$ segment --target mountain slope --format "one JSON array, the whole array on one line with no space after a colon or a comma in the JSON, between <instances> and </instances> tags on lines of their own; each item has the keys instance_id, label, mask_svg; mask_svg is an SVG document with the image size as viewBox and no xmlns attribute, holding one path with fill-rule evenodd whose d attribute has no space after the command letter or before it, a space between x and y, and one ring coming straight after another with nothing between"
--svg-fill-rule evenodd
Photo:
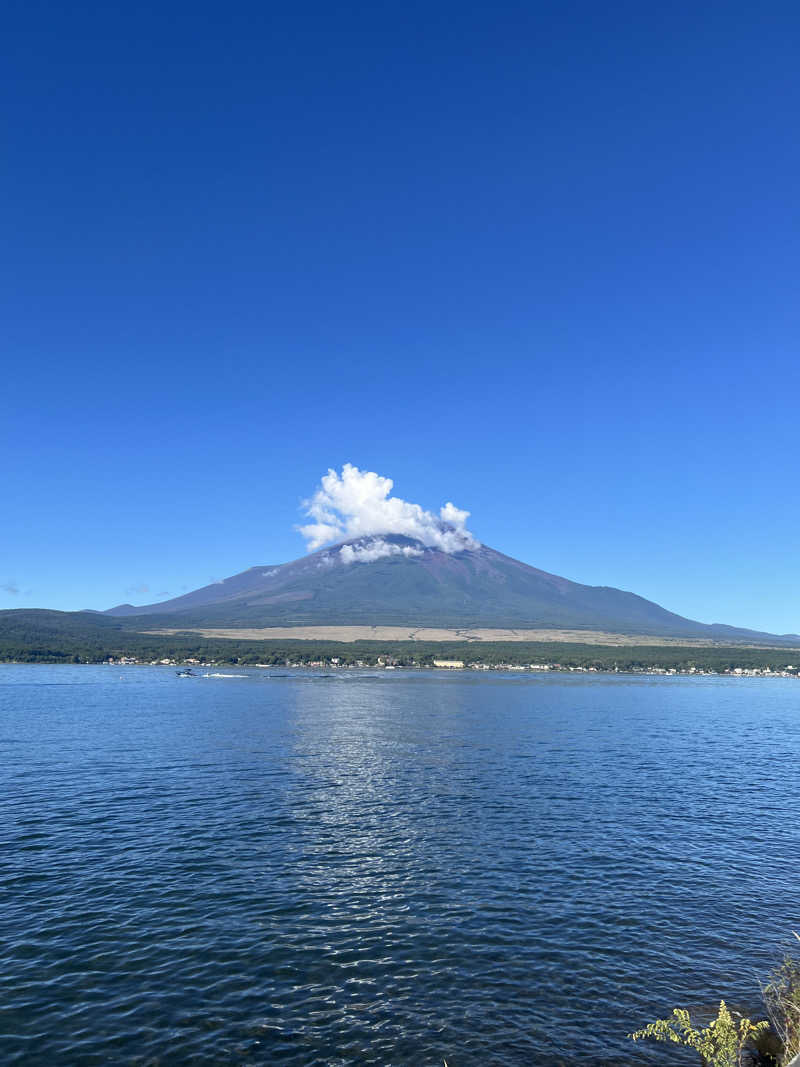
<instances>
[{"instance_id":1,"label":"mountain slope","mask_svg":"<svg viewBox=\"0 0 800 1067\"><path fill-rule=\"evenodd\" d=\"M451 555L400 535L362 538L325 549L278 567L256 567L173 600L141 607L122 604L106 613L113 616L135 616L140 624L167 623L173 627L303 625L418 625L456 627L503 627L602 630L633 634L741 641L767 638L771 635L716 624L708 626L682 617L632 593L608 587L587 586L544 572L484 546Z\"/></svg>"}]
</instances>

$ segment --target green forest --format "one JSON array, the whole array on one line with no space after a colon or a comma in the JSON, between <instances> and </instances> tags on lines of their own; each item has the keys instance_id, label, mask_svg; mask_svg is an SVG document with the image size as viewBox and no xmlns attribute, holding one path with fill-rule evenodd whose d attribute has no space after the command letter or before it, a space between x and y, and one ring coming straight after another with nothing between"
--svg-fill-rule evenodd
<instances>
[{"instance_id":1,"label":"green forest","mask_svg":"<svg viewBox=\"0 0 800 1067\"><path fill-rule=\"evenodd\" d=\"M739 668L781 671L800 666L800 650L723 646L704 647L637 644L628 646L551 642L462 642L360 641L350 643L312 640L246 640L211 638L189 633L168 636L138 633L118 619L91 613L64 613L42 610L0 611L0 662L49 663L99 663L128 656L146 664L166 658L182 664L189 660L222 665L272 665L330 663L335 660L342 666L389 664L401 666L432 666L435 659L462 660L466 665L509 666L548 665L552 667L631 671L652 669L724 672Z\"/></svg>"}]
</instances>

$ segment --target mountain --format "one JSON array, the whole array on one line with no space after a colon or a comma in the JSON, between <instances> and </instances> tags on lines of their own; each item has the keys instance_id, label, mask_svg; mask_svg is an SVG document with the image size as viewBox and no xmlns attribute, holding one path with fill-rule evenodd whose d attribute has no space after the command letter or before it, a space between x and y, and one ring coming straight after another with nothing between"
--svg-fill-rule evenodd
<instances>
[{"instance_id":1,"label":"mountain","mask_svg":"<svg viewBox=\"0 0 800 1067\"><path fill-rule=\"evenodd\" d=\"M484 545L451 554L401 535L385 535L357 538L282 565L256 567L166 602L137 607L125 603L109 610L107 616L139 616L144 625L159 623L173 627L259 627L305 625L414 625L418 626L601 630L625 634L679 637L734 642L775 640L774 636L720 624L707 625L687 619L637 595L610 587L582 585L527 565Z\"/></svg>"}]
</instances>

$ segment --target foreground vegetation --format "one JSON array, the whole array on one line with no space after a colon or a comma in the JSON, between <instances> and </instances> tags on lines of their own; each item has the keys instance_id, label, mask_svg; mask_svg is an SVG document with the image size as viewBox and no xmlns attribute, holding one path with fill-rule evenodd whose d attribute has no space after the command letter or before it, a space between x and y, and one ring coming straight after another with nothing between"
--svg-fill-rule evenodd
<instances>
[{"instance_id":1,"label":"foreground vegetation","mask_svg":"<svg viewBox=\"0 0 800 1067\"><path fill-rule=\"evenodd\" d=\"M756 648L742 646L710 647L635 644L628 646L554 642L468 642L358 641L350 643L313 640L241 640L234 638L211 638L188 632L168 635L137 632L130 621L91 613L62 613L42 610L0 611L0 662L95 663L125 659L145 663L167 660L182 664L191 661L224 665L307 665L432 667L437 659L462 662L466 667L544 667L575 670L722 673L749 671L797 674L800 667L800 650Z\"/></svg>"},{"instance_id":2,"label":"foreground vegetation","mask_svg":"<svg viewBox=\"0 0 800 1067\"><path fill-rule=\"evenodd\" d=\"M795 1057L800 1057L800 961L791 955L786 955L781 966L774 971L769 981L761 990L768 1016L782 1048L782 1060L784 1064L788 1063ZM799 940L798 934L793 935Z\"/></svg>"},{"instance_id":3,"label":"foreground vegetation","mask_svg":"<svg viewBox=\"0 0 800 1067\"><path fill-rule=\"evenodd\" d=\"M704 1067L742 1067L743 1063L789 1067L800 1057L800 961L788 954L761 990L768 1018L757 1022L740 1015L734 1016L722 999L715 1018L704 1027L694 1026L689 1011L675 1008L669 1017L660 1019L629 1035L632 1040L651 1039L690 1047L698 1052Z\"/></svg>"},{"instance_id":4,"label":"foreground vegetation","mask_svg":"<svg viewBox=\"0 0 800 1067\"><path fill-rule=\"evenodd\" d=\"M722 999L716 1017L704 1028L698 1029L692 1025L689 1011L675 1008L670 1018L657 1020L629 1036L635 1041L648 1038L660 1041L667 1041L692 1048L700 1054L703 1063L717 1067L741 1067L746 1047L768 1029L770 1024L765 1020L755 1023L745 1016L735 1020Z\"/></svg>"}]
</instances>

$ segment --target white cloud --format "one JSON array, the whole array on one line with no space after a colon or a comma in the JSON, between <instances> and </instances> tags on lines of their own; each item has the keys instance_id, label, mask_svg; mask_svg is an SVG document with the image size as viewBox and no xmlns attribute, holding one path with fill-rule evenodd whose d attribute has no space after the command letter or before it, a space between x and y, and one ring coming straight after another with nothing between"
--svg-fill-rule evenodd
<instances>
[{"instance_id":1,"label":"white cloud","mask_svg":"<svg viewBox=\"0 0 800 1067\"><path fill-rule=\"evenodd\" d=\"M394 555L402 555L408 558L423 555L424 550L410 546L401 546L379 539L373 539L362 545L345 545L339 550L338 555L341 562L347 564L358 562L366 563L373 562L378 559Z\"/></svg>"},{"instance_id":2,"label":"white cloud","mask_svg":"<svg viewBox=\"0 0 800 1067\"><path fill-rule=\"evenodd\" d=\"M308 550L313 551L331 542L378 535L401 534L417 540L428 547L437 548L449 554L479 547L479 543L465 527L470 512L458 508L448 501L441 509L438 516L420 506L390 495L394 482L373 472L362 471L351 464L345 464L340 474L331 469L323 478L314 496L303 504L306 514L315 521L298 528L306 539ZM350 549L361 554L358 559L367 562L364 551L378 551L376 558L404 551L398 546L382 541ZM411 554L419 554L420 549L412 549ZM357 561L349 558L342 562Z\"/></svg>"}]
</instances>

